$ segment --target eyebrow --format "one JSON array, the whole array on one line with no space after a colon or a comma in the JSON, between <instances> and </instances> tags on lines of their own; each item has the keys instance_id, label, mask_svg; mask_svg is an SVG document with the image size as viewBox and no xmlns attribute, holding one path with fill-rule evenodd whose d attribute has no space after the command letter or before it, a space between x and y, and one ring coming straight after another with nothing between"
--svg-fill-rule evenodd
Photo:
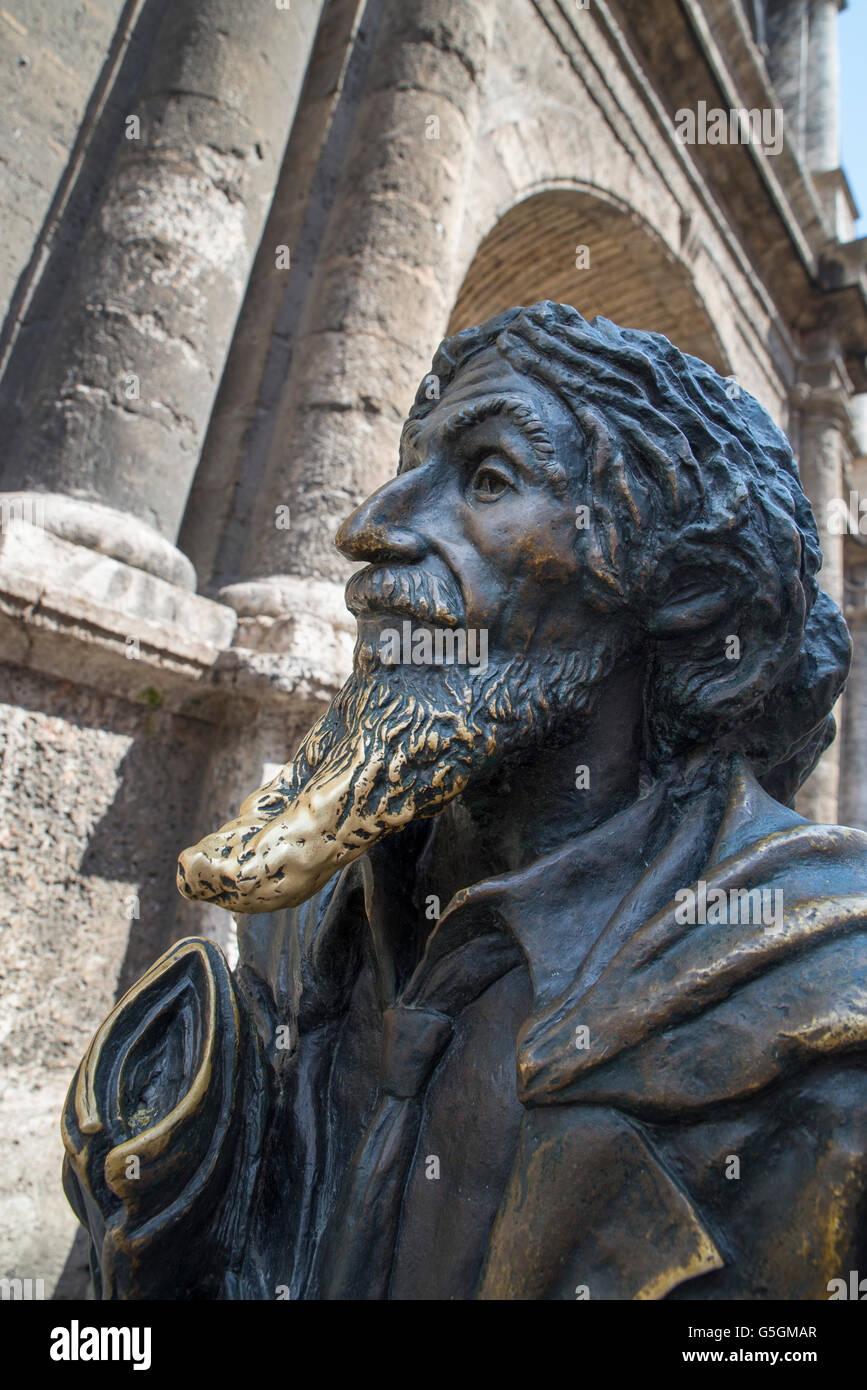
<instances>
[{"instance_id":1,"label":"eyebrow","mask_svg":"<svg viewBox=\"0 0 867 1390\"><path fill-rule=\"evenodd\" d=\"M465 430L496 415L506 415L515 423L532 447L538 466L533 472L559 492L566 491L567 475L561 465L556 462L555 449L544 423L525 401L505 395L495 395L471 402L450 414L436 430L438 439L452 439ZM399 472L407 471L415 465L406 456L410 451L417 454L417 444L424 427L424 418L415 417L406 422L401 436Z\"/></svg>"}]
</instances>

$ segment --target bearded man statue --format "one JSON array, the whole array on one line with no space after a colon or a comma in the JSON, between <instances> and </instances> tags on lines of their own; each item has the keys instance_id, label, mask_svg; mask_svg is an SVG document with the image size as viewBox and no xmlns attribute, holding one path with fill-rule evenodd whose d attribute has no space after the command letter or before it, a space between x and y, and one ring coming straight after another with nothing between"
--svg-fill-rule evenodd
<instances>
[{"instance_id":1,"label":"bearded man statue","mask_svg":"<svg viewBox=\"0 0 867 1390\"><path fill-rule=\"evenodd\" d=\"M547 302L511 311L443 342L402 431L399 471L342 524L336 545L358 568L346 588L359 631L352 675L286 768L244 802L237 818L180 855L180 891L239 914L239 964L233 972L213 942L189 938L170 949L117 1006L94 1039L70 1089L64 1120L66 1194L91 1233L93 1275L104 1299L827 1299L833 1281L864 1265L867 1110L867 835L808 822L792 808L795 793L834 734L830 711L845 682L851 646L839 609L818 589L819 540L789 444L758 402L664 339Z\"/></svg>"}]
</instances>

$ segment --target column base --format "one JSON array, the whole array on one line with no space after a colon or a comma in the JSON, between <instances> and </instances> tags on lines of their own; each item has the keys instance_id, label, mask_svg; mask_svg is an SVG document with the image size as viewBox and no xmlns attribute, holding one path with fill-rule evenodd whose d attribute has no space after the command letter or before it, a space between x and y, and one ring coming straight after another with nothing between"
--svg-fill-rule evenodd
<instances>
[{"instance_id":1,"label":"column base","mask_svg":"<svg viewBox=\"0 0 867 1390\"><path fill-rule=\"evenodd\" d=\"M196 573L191 561L147 523L107 505L58 493L21 491L0 493L0 533L19 521L143 571L178 587L196 591Z\"/></svg>"},{"instance_id":2,"label":"column base","mask_svg":"<svg viewBox=\"0 0 867 1390\"><path fill-rule=\"evenodd\" d=\"M129 700L203 718L222 718L227 700L216 681L220 657L229 649L237 622L234 610L89 548L72 543L18 519L0 531L0 637L4 661Z\"/></svg>"},{"instance_id":3,"label":"column base","mask_svg":"<svg viewBox=\"0 0 867 1390\"><path fill-rule=\"evenodd\" d=\"M355 619L345 607L343 585L330 581L278 575L229 585L219 591L218 600L238 612L238 625L234 645L284 664L315 671L318 684L334 693L350 673L356 633Z\"/></svg>"}]
</instances>

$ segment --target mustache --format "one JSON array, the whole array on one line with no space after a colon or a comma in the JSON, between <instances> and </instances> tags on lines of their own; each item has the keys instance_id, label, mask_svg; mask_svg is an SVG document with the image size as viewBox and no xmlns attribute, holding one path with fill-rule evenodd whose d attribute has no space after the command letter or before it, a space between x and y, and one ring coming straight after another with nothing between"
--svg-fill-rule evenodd
<instances>
[{"instance_id":1,"label":"mustache","mask_svg":"<svg viewBox=\"0 0 867 1390\"><path fill-rule=\"evenodd\" d=\"M385 611L428 623L449 627L463 627L464 609L463 597L456 583L451 577L429 572L416 566L369 566L350 577L345 590L346 606L353 615Z\"/></svg>"}]
</instances>

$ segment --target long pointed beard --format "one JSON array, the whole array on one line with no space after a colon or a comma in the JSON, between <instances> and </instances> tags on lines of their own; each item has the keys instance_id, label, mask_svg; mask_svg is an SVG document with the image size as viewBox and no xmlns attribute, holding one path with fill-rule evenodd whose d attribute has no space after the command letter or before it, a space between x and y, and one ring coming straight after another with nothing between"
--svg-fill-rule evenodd
<instances>
[{"instance_id":1,"label":"long pointed beard","mask_svg":"<svg viewBox=\"0 0 867 1390\"><path fill-rule=\"evenodd\" d=\"M439 668L435 677L404 667L379 668L359 644L354 672L305 739L294 760L243 802L239 816L179 856L178 887L185 897L213 902L233 912L258 913L298 906L379 839L418 818L436 816L485 767L502 755L544 737L567 709L571 717L588 705L592 688L611 665L615 653L600 642L583 655L574 654L548 663L517 658L500 669Z\"/></svg>"}]
</instances>

